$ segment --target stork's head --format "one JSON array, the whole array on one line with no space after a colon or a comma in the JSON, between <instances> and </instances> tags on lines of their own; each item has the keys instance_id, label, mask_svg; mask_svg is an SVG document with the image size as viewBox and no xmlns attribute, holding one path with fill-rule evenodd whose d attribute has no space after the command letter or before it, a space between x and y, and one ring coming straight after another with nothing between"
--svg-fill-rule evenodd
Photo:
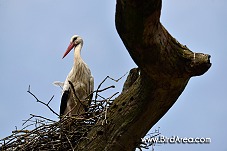
<instances>
[{"instance_id":1,"label":"stork's head","mask_svg":"<svg viewBox=\"0 0 227 151\"><path fill-rule=\"evenodd\" d=\"M63 58L75 47L80 44L83 44L83 41L81 37L77 35L76 35L72 36L72 37L70 41L70 43L66 51L63 56Z\"/></svg>"}]
</instances>

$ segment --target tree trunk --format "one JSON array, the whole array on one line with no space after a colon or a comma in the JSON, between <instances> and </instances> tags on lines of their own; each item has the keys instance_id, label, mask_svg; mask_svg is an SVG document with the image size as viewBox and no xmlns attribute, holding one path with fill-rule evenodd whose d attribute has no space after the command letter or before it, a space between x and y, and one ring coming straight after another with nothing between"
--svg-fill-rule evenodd
<instances>
[{"instance_id":1,"label":"tree trunk","mask_svg":"<svg viewBox=\"0 0 227 151\"><path fill-rule=\"evenodd\" d=\"M80 142L77 146L77 150L83 150L112 151L125 150L130 151L134 150L142 138L152 127L172 106L183 91L189 80L193 76L198 76L203 74L210 68L211 64L209 60L210 56L202 53L194 53L174 39L162 25L160 21L161 8L162 0L117 0L116 11L116 28L123 42L132 58L138 66L138 69L132 69L126 81L121 95L114 100L114 102L108 110L107 115L107 124L98 123L88 134L88 140Z\"/></svg>"}]
</instances>

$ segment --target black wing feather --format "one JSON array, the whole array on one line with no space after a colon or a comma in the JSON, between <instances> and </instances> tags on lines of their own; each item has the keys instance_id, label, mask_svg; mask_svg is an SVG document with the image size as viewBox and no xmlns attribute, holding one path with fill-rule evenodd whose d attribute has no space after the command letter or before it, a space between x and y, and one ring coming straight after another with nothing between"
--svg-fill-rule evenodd
<instances>
[{"instance_id":1,"label":"black wing feather","mask_svg":"<svg viewBox=\"0 0 227 151\"><path fill-rule=\"evenodd\" d=\"M67 106L67 102L69 98L69 90L65 90L67 91L64 91L61 99L60 112L60 117L63 115Z\"/></svg>"}]
</instances>

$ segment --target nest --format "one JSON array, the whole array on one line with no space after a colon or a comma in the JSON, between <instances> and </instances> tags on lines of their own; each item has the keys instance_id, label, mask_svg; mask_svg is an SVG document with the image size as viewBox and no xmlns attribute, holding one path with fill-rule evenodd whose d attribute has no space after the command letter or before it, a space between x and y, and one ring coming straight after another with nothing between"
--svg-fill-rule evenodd
<instances>
[{"instance_id":1,"label":"nest","mask_svg":"<svg viewBox=\"0 0 227 151\"><path fill-rule=\"evenodd\" d=\"M92 104L88 112L82 115L75 116L71 117L66 117L56 122L41 116L38 116L31 114L31 118L25 121L26 125L22 130L14 130L11 135L5 138L0 140L1 145L0 148L1 151L10 150L15 150L13 151L22 150L26 151L37 150L48 150L52 151L61 150L74 150L75 146L81 141L87 139L87 134L92 128L98 122L102 124L98 126L103 126L105 120L105 116L107 109L112 102L111 100L103 100L101 101L97 101ZM25 130L32 126L36 127L32 130ZM68 126L70 122L71 123L69 128Z\"/></svg>"},{"instance_id":2,"label":"nest","mask_svg":"<svg viewBox=\"0 0 227 151\"><path fill-rule=\"evenodd\" d=\"M50 119L44 117L30 114L32 116L23 123L24 127L20 130L14 130L11 135L0 140L0 151L16 151L21 150L25 151L40 150L56 151L57 150L74 150L79 142L85 139L89 139L86 134L95 126L102 126L107 123L106 114L107 116L107 110L114 100L110 99L118 93L113 94L110 98L105 98L101 97L98 93L106 90L110 88L114 88L114 86L111 86L104 89L100 90L101 85L108 77L99 85L97 90L93 92L95 95L95 100L92 100L91 104L89 108L88 112L81 115L70 117L65 116L58 121L54 121ZM27 92L31 94L36 100L38 102L43 104L47 107L55 114L59 117L59 116L49 105L53 97L46 103L39 100L30 90L30 85ZM98 96L102 98L101 100L97 100ZM28 130L28 129L32 127L34 128L32 130ZM100 123L99 125L96 123Z\"/></svg>"}]
</instances>

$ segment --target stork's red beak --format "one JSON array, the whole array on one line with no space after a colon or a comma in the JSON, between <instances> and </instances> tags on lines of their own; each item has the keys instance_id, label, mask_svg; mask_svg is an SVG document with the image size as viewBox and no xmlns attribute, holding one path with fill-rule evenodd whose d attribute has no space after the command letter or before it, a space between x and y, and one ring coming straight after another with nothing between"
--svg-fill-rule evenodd
<instances>
[{"instance_id":1,"label":"stork's red beak","mask_svg":"<svg viewBox=\"0 0 227 151\"><path fill-rule=\"evenodd\" d=\"M62 58L62 59L72 50L75 45L74 43L70 42L70 43L67 49Z\"/></svg>"}]
</instances>

